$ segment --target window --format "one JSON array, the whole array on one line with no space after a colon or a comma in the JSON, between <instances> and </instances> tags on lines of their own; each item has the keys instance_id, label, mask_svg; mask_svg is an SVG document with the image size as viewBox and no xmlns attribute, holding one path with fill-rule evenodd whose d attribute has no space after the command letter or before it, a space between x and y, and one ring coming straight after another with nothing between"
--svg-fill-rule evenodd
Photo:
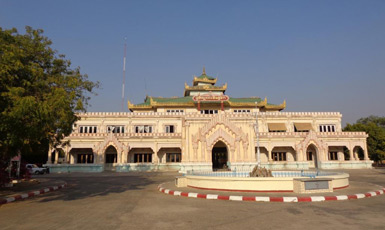
<instances>
[{"instance_id":1,"label":"window","mask_svg":"<svg viewBox=\"0 0 385 230\"><path fill-rule=\"evenodd\" d=\"M286 152L273 152L272 155L273 161L286 161Z\"/></svg>"},{"instance_id":2,"label":"window","mask_svg":"<svg viewBox=\"0 0 385 230\"><path fill-rule=\"evenodd\" d=\"M97 126L80 126L79 129L79 133L97 133Z\"/></svg>"},{"instance_id":3,"label":"window","mask_svg":"<svg viewBox=\"0 0 385 230\"><path fill-rule=\"evenodd\" d=\"M115 133L124 133L124 126L107 126L107 133L112 133L110 132Z\"/></svg>"},{"instance_id":4,"label":"window","mask_svg":"<svg viewBox=\"0 0 385 230\"><path fill-rule=\"evenodd\" d=\"M134 163L151 163L152 161L152 154L150 153L136 153L138 154L134 154Z\"/></svg>"},{"instance_id":5,"label":"window","mask_svg":"<svg viewBox=\"0 0 385 230\"><path fill-rule=\"evenodd\" d=\"M146 125L142 125L138 126L135 126L135 133L152 133L153 129L152 131L152 126Z\"/></svg>"},{"instance_id":6,"label":"window","mask_svg":"<svg viewBox=\"0 0 385 230\"><path fill-rule=\"evenodd\" d=\"M77 163L93 163L93 154L77 154Z\"/></svg>"},{"instance_id":7,"label":"window","mask_svg":"<svg viewBox=\"0 0 385 230\"><path fill-rule=\"evenodd\" d=\"M319 125L319 131L322 132L335 132L336 130L335 125Z\"/></svg>"},{"instance_id":8,"label":"window","mask_svg":"<svg viewBox=\"0 0 385 230\"><path fill-rule=\"evenodd\" d=\"M167 153L166 156L166 162L170 163L171 162L181 162L181 153Z\"/></svg>"},{"instance_id":9,"label":"window","mask_svg":"<svg viewBox=\"0 0 385 230\"><path fill-rule=\"evenodd\" d=\"M244 110L239 109L238 110L234 110L234 113L250 113L250 110L248 110L242 109Z\"/></svg>"},{"instance_id":10,"label":"window","mask_svg":"<svg viewBox=\"0 0 385 230\"><path fill-rule=\"evenodd\" d=\"M329 160L338 160L338 156L337 152L329 152Z\"/></svg>"},{"instance_id":11,"label":"window","mask_svg":"<svg viewBox=\"0 0 385 230\"><path fill-rule=\"evenodd\" d=\"M166 110L167 113L183 113L184 111L185 110L173 109L171 110Z\"/></svg>"},{"instance_id":12,"label":"window","mask_svg":"<svg viewBox=\"0 0 385 230\"><path fill-rule=\"evenodd\" d=\"M218 110L201 110L200 113L203 114L218 114Z\"/></svg>"},{"instance_id":13,"label":"window","mask_svg":"<svg viewBox=\"0 0 385 230\"><path fill-rule=\"evenodd\" d=\"M307 152L307 161L313 161L313 153L311 152Z\"/></svg>"},{"instance_id":14,"label":"window","mask_svg":"<svg viewBox=\"0 0 385 230\"><path fill-rule=\"evenodd\" d=\"M165 132L168 133L174 133L175 131L174 125L166 125L165 128Z\"/></svg>"}]
</instances>

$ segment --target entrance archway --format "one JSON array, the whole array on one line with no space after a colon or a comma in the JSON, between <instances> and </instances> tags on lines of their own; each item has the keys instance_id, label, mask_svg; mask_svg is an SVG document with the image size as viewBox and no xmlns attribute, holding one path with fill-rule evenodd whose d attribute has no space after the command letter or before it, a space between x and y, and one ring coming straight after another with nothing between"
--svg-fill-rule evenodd
<instances>
[{"instance_id":1,"label":"entrance archway","mask_svg":"<svg viewBox=\"0 0 385 230\"><path fill-rule=\"evenodd\" d=\"M364 151L362 147L360 146L355 146L353 149L353 158L355 158L357 160L364 160Z\"/></svg>"},{"instance_id":2,"label":"entrance archway","mask_svg":"<svg viewBox=\"0 0 385 230\"><path fill-rule=\"evenodd\" d=\"M228 153L226 144L221 141L219 141L213 146L212 151L212 165L213 171L227 169Z\"/></svg>"},{"instance_id":3,"label":"entrance archway","mask_svg":"<svg viewBox=\"0 0 385 230\"><path fill-rule=\"evenodd\" d=\"M313 144L311 144L307 147L306 154L306 159L309 163L309 168L318 168L318 151L317 147Z\"/></svg>"},{"instance_id":4,"label":"entrance archway","mask_svg":"<svg viewBox=\"0 0 385 230\"><path fill-rule=\"evenodd\" d=\"M106 164L110 164L117 163L117 151L115 147L113 146L109 146L105 151L105 162Z\"/></svg>"}]
</instances>

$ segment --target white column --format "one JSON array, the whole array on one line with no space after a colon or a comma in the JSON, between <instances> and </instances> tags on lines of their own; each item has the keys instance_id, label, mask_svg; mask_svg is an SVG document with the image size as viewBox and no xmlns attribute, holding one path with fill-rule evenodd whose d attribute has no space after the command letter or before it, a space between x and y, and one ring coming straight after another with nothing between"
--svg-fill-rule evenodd
<instances>
[{"instance_id":1,"label":"white column","mask_svg":"<svg viewBox=\"0 0 385 230\"><path fill-rule=\"evenodd\" d=\"M51 161L52 157L52 149L53 148L49 147L48 154L47 164L52 164L52 159Z\"/></svg>"},{"instance_id":2,"label":"white column","mask_svg":"<svg viewBox=\"0 0 385 230\"><path fill-rule=\"evenodd\" d=\"M364 160L370 160L368 156L368 151L366 142L363 149L364 153Z\"/></svg>"},{"instance_id":3,"label":"white column","mask_svg":"<svg viewBox=\"0 0 385 230\"><path fill-rule=\"evenodd\" d=\"M54 164L57 164L58 163L59 151L55 150L54 152L55 156Z\"/></svg>"},{"instance_id":4,"label":"white column","mask_svg":"<svg viewBox=\"0 0 385 230\"><path fill-rule=\"evenodd\" d=\"M347 146L349 153L349 159L350 157L349 161L354 161L353 150L351 146L349 146L351 145Z\"/></svg>"},{"instance_id":5,"label":"white column","mask_svg":"<svg viewBox=\"0 0 385 230\"><path fill-rule=\"evenodd\" d=\"M338 151L337 153L338 157L338 161L345 161L345 159L343 151Z\"/></svg>"}]
</instances>

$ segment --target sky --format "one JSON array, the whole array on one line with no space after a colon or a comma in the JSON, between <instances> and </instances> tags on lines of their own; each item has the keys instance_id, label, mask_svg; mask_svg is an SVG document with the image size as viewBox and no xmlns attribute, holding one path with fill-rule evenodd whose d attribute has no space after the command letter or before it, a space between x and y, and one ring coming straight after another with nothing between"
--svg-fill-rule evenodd
<instances>
[{"instance_id":1,"label":"sky","mask_svg":"<svg viewBox=\"0 0 385 230\"><path fill-rule=\"evenodd\" d=\"M185 82L192 85L193 75L201 75L203 65L208 75L218 78L218 85L228 83L226 94L232 97L267 97L269 103L279 104L286 100L286 112L342 112L343 124L354 123L357 119L371 115L385 116L385 0L333 0L311 1L305 0L227 1L223 0L191 1L148 1L144 0L130 1L64 1L38 0L32 1L0 0L0 26L4 29L16 28L22 34L26 25L45 30L43 34L53 41L52 47L72 61L72 67L80 67L82 73L87 74L90 80L100 82L101 86L92 97L88 111L121 112L121 98L123 70L124 42L127 44L126 80L125 97L133 103L142 103L146 95L167 97L183 96Z\"/></svg>"}]
</instances>

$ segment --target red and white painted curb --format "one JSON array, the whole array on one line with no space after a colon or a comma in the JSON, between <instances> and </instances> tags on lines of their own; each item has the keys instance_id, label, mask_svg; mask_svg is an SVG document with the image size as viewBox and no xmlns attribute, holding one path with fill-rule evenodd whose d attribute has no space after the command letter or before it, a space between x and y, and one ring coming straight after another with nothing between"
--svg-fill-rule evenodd
<instances>
[{"instance_id":1,"label":"red and white painted curb","mask_svg":"<svg viewBox=\"0 0 385 230\"><path fill-rule=\"evenodd\" d=\"M167 194L176 196L180 196L194 198L199 198L213 200L221 200L244 201L267 202L311 202L332 201L351 200L356 199L360 199L368 197L372 197L384 194L385 188L380 188L382 189L376 191L359 194L349 195L327 196L320 196L298 197L279 197L257 196L247 196L229 195L203 194L188 192L174 191L167 189L163 188L162 185L159 185L158 188L160 192Z\"/></svg>"},{"instance_id":2,"label":"red and white painted curb","mask_svg":"<svg viewBox=\"0 0 385 230\"><path fill-rule=\"evenodd\" d=\"M44 194L49 192L58 190L67 186L66 182L65 184L61 184L63 185L49 187L34 191L33 191L26 193L13 196L5 197L1 198L0 196L0 205L5 204L24 199L33 197L39 195Z\"/></svg>"}]
</instances>

